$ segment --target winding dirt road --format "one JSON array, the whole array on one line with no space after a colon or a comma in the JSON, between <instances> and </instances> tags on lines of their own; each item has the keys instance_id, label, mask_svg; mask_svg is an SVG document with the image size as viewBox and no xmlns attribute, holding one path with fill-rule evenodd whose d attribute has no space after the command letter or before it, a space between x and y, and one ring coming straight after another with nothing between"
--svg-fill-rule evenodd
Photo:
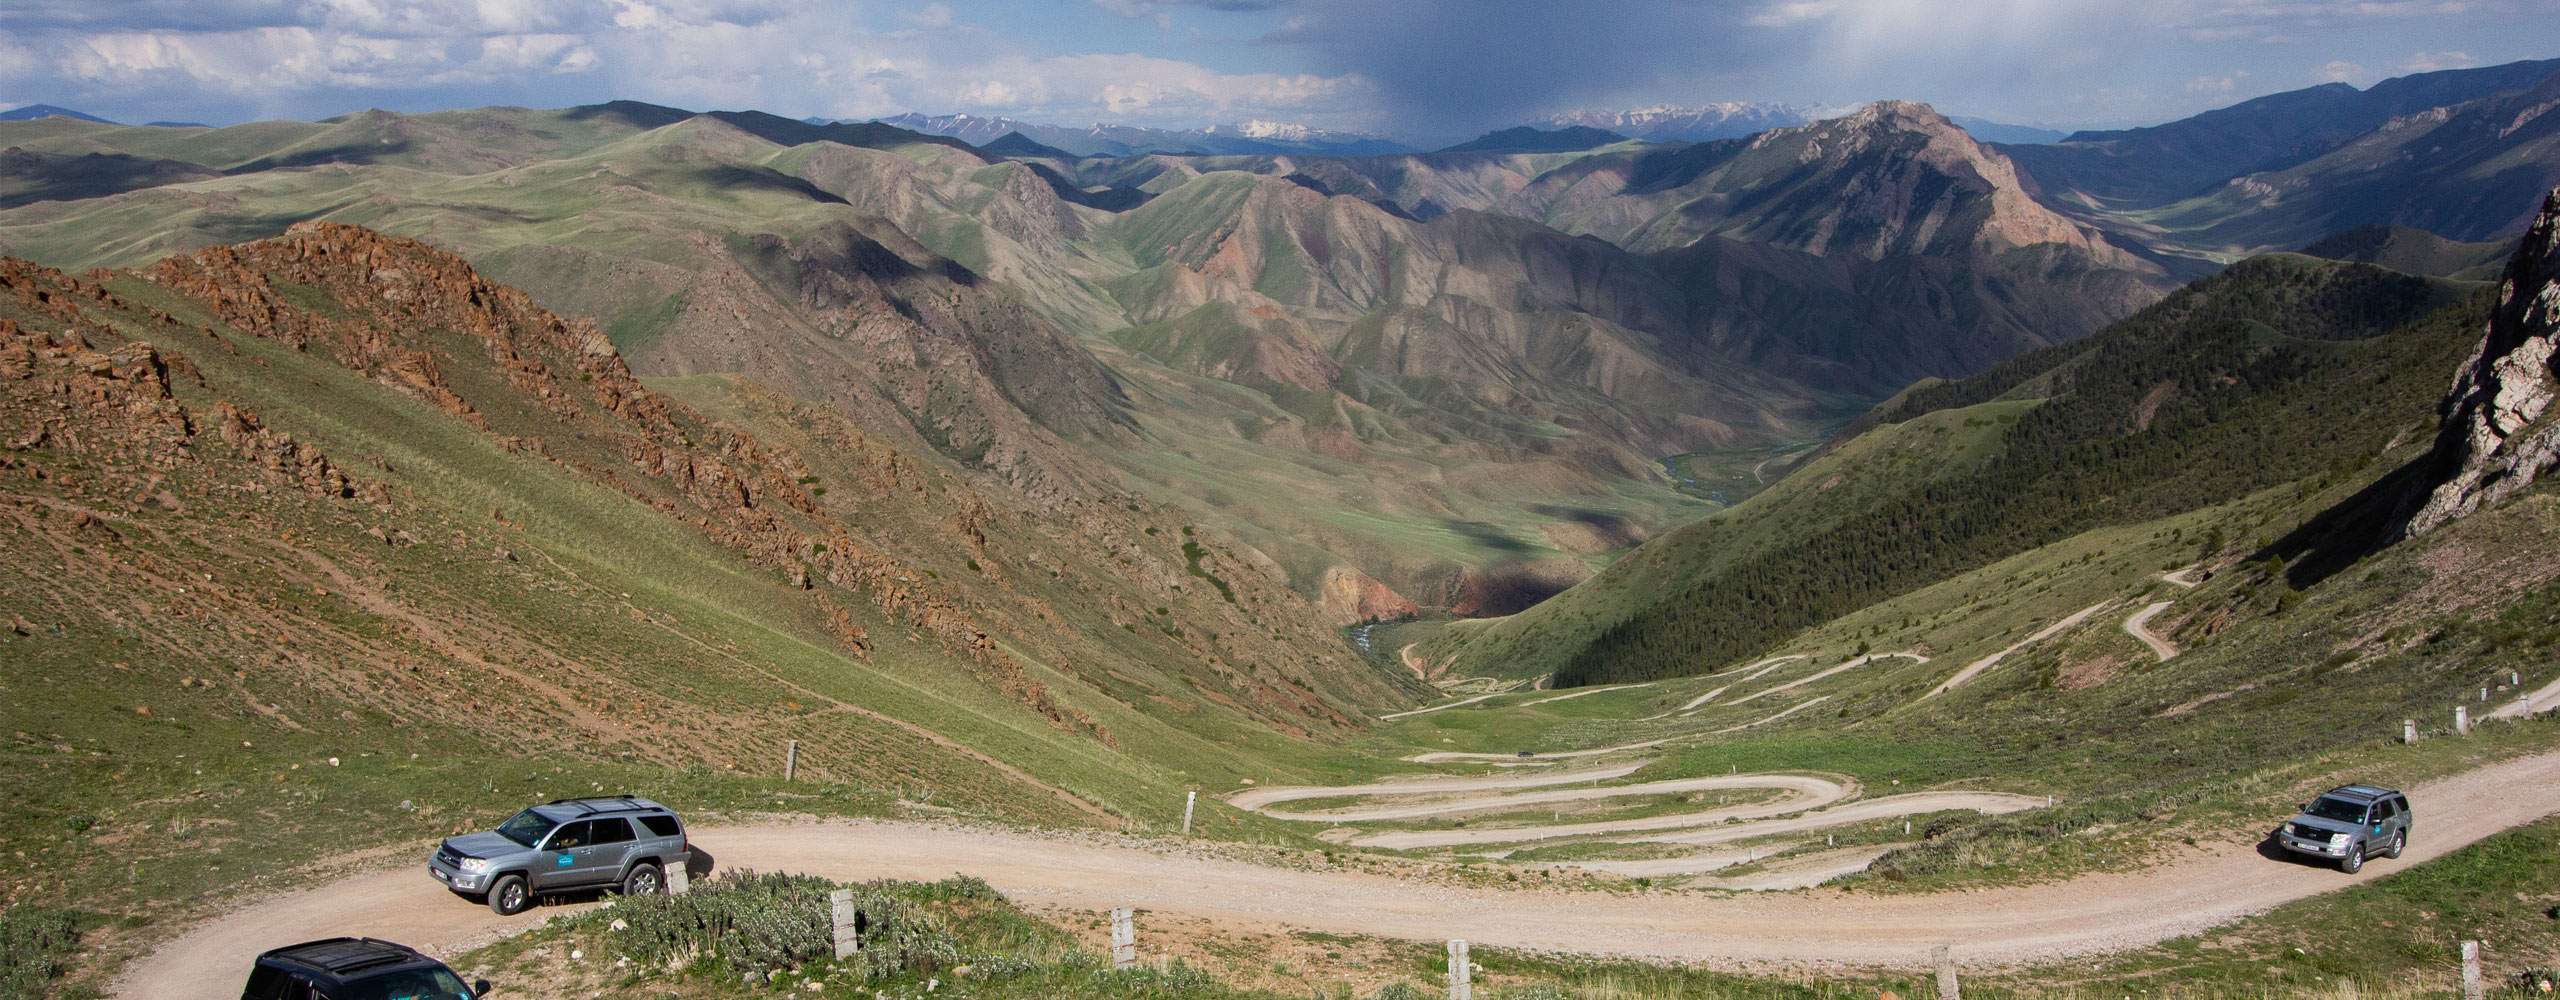
<instances>
[{"instance_id":1,"label":"winding dirt road","mask_svg":"<svg viewBox=\"0 0 2560 1000\"><path fill-rule=\"evenodd\" d=\"M1091 912L1123 905L1210 921L1232 930L1306 929L1422 940L1462 938L1484 945L1692 960L1718 966L1766 967L1814 962L1908 967L1923 964L1932 945L1953 944L1960 962L2001 963L2052 959L2141 946L2422 863L2498 831L2560 812L2560 750L2498 764L2409 790L2428 818L2403 861L2373 861L2359 876L2261 856L2256 843L2212 842L2165 865L2134 873L2094 875L2064 883L1939 895L1877 895L1829 891L1720 897L1686 894L1503 890L1414 882L1354 871L1275 868L1184 853L1178 845L1103 834L1059 837L909 822L779 821L698 829L693 837L726 867L809 872L834 879L941 878L959 871L979 876L1027 907ZM251 904L169 942L132 969L117 994L134 1000L195 995L208 983L237 982L258 950L338 933L378 935L444 954L528 928L557 907L507 921L449 895L413 864Z\"/></svg>"},{"instance_id":2,"label":"winding dirt road","mask_svg":"<svg viewBox=\"0 0 2560 1000\"><path fill-rule=\"evenodd\" d=\"M2165 662L2178 654L2176 647L2149 629L2148 624L2151 619L2172 606L2174 602L2163 601L2150 604L2127 618L2123 625L2125 632L2142 642L2151 649L2159 661Z\"/></svg>"}]
</instances>

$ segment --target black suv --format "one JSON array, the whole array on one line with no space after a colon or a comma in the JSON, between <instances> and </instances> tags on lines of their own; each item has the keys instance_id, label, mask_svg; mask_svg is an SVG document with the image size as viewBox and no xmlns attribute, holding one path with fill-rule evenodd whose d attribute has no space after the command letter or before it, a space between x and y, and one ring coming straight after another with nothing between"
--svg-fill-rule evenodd
<instances>
[{"instance_id":1,"label":"black suv","mask_svg":"<svg viewBox=\"0 0 2560 1000\"><path fill-rule=\"evenodd\" d=\"M2332 789L2303 806L2302 812L2275 833L2280 845L2290 851L2335 860L2342 872L2357 873L2366 857L2376 854L2397 859L2403 854L2413 822L2409 802L2401 792L2367 785L2355 784Z\"/></svg>"},{"instance_id":2,"label":"black suv","mask_svg":"<svg viewBox=\"0 0 2560 1000\"><path fill-rule=\"evenodd\" d=\"M664 892L664 871L687 864L691 852L681 821L664 806L642 797L622 796L557 800L525 809L492 830L447 839L430 859L430 874L454 892L485 903L502 916L522 912L538 895L567 890L605 888L636 895Z\"/></svg>"},{"instance_id":3,"label":"black suv","mask_svg":"<svg viewBox=\"0 0 2560 1000\"><path fill-rule=\"evenodd\" d=\"M473 1000L488 993L489 983L482 979L467 987L446 965L407 946L371 938L339 937L302 943L263 952L257 959L241 995L243 1000Z\"/></svg>"}]
</instances>

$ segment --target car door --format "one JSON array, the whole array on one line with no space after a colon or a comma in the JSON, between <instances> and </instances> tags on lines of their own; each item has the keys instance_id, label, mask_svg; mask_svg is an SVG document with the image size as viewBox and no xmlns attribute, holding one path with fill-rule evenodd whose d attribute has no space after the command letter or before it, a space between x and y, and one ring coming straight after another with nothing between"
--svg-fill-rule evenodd
<instances>
[{"instance_id":1,"label":"car door","mask_svg":"<svg viewBox=\"0 0 2560 1000\"><path fill-rule=\"evenodd\" d=\"M530 880L536 890L551 890L582 884L579 875L581 867L592 867L591 832L590 821L573 821L556 827L545 840L539 863Z\"/></svg>"},{"instance_id":2,"label":"car door","mask_svg":"<svg viewBox=\"0 0 2560 1000\"><path fill-rule=\"evenodd\" d=\"M2385 798L2376 803L2374 816L2368 827L2371 849L2377 851L2385 850L2405 825L2405 819L2398 800L2394 798Z\"/></svg>"},{"instance_id":3,"label":"car door","mask_svg":"<svg viewBox=\"0 0 2560 1000\"><path fill-rule=\"evenodd\" d=\"M2356 837L2364 854L2369 856L2381 852L2389 842L2390 813L2387 800L2378 799L2368 805Z\"/></svg>"},{"instance_id":4,"label":"car door","mask_svg":"<svg viewBox=\"0 0 2560 1000\"><path fill-rule=\"evenodd\" d=\"M636 842L635 834L628 819L623 817L607 817L590 821L590 847L583 849L589 853L582 860L581 879L584 884L605 884L619 881L631 850Z\"/></svg>"}]
</instances>

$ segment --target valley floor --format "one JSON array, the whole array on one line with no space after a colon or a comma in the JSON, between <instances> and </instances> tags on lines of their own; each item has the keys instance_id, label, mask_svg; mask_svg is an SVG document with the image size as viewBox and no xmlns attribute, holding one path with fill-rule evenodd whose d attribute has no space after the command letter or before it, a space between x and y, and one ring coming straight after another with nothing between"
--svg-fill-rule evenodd
<instances>
[{"instance_id":1,"label":"valley floor","mask_svg":"<svg viewBox=\"0 0 2560 1000\"><path fill-rule=\"evenodd\" d=\"M2514 759L2409 789L2426 817L2404 860L2376 862L2355 877L2288 860L2246 835L2203 844L2191 855L2138 872L2097 874L2060 883L1946 894L1804 893L1727 894L1490 888L1451 878L1411 878L1309 862L1316 870L1246 863L1180 842L1092 835L1048 835L915 822L775 820L696 829L693 842L725 870L800 871L839 880L943 878L955 872L979 876L1027 909L1092 912L1127 905L1148 916L1202 920L1231 932L1293 929L1423 940L1452 938L1501 947L1669 959L1743 968L1813 965L1914 966L1939 944L1952 945L1960 963L2005 965L2140 947L2420 864L2509 828L2560 813L2560 750ZM117 996L136 998L184 995L200 983L231 979L264 947L332 934L383 935L445 955L534 927L557 906L503 919L441 890L413 863L254 903L189 931L136 965L118 985Z\"/></svg>"}]
</instances>

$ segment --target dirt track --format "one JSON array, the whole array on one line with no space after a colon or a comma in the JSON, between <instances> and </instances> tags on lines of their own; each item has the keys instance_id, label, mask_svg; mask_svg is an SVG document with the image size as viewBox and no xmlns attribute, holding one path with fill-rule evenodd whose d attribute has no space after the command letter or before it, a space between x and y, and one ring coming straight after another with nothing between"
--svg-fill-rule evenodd
<instances>
[{"instance_id":1,"label":"dirt track","mask_svg":"<svg viewBox=\"0 0 2560 1000\"><path fill-rule=\"evenodd\" d=\"M2162 867L2135 873L2095 875L2065 883L1943 896L1850 894L1827 891L1720 898L1668 893L1621 894L1486 890L1406 882L1359 872L1310 872L1205 858L1105 835L1062 838L904 822L773 822L698 829L694 838L727 868L804 871L839 879L940 878L960 871L982 877L1025 906L1093 911L1121 905L1204 919L1235 929L1299 928L1425 940L1460 937L1484 945L1662 957L1734 967L1834 963L1916 967L1936 944L1953 944L1960 962L2030 961L2140 946L2288 902L2402 870L2504 829L2560 812L2560 752L2548 752L2410 789L2423 819L2405 860L2375 860L2358 876L2267 857L2252 843L2211 843ZM556 907L508 920L448 895L421 872L422 862L256 903L171 941L131 970L118 995L135 999L197 995L206 985L236 982L259 950L318 936L375 934L445 954L532 926Z\"/></svg>"}]
</instances>

